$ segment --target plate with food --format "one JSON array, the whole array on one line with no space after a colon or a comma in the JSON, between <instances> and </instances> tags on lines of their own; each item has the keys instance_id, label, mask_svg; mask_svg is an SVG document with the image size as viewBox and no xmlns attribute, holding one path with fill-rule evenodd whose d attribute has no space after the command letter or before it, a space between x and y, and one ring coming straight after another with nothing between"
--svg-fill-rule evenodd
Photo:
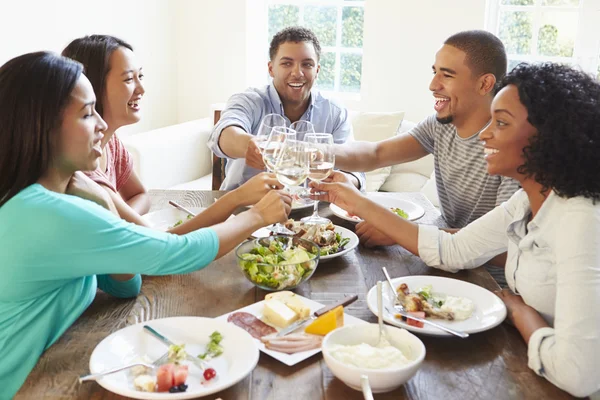
<instances>
[{"instance_id":1,"label":"plate with food","mask_svg":"<svg viewBox=\"0 0 600 400\"><path fill-rule=\"evenodd\" d=\"M315 312L320 310L325 311L325 305L289 291L281 291L266 295L265 300L258 302L224 315L217 317L216 320L227 321L244 329L251 334L259 350L285 364L291 366L296 364L320 352L322 339L326 334L340 326L362 324L368 323L345 313L343 305L339 305L313 319ZM280 337L276 336L278 332L289 327L295 323L300 326L289 334ZM339 302L340 304L350 299L346 298Z\"/></svg>"},{"instance_id":2,"label":"plate with food","mask_svg":"<svg viewBox=\"0 0 600 400\"><path fill-rule=\"evenodd\" d=\"M419 205L409 201L389 196L373 193L368 193L367 198L382 206L389 208L391 212L404 218L411 221L421 218L425 212L423 208ZM331 202L330 207L331 211L337 216L345 220L353 222L362 222L361 218L355 215L352 215L345 210Z\"/></svg>"},{"instance_id":3,"label":"plate with food","mask_svg":"<svg viewBox=\"0 0 600 400\"><path fill-rule=\"evenodd\" d=\"M141 217L153 228L166 231L171 228L179 225L192 218L185 212L174 207L171 207L149 213ZM205 210L205 208L199 207L191 207L187 208L193 213L198 214Z\"/></svg>"},{"instance_id":4,"label":"plate with food","mask_svg":"<svg viewBox=\"0 0 600 400\"><path fill-rule=\"evenodd\" d=\"M449 336L450 334L427 324L413 320L404 318L398 314L393 313L393 304L403 304L405 310L417 317L431 319L431 321L455 330L471 334L487 330L499 325L506 317L506 307L500 298L493 293L482 287L461 280L432 276L407 276L391 279L397 293L392 292L388 284L384 284L383 301L388 310L384 310L384 320L393 325L418 333L437 336ZM375 285L367 294L367 304L372 313L377 314L377 289Z\"/></svg>"},{"instance_id":5,"label":"plate with food","mask_svg":"<svg viewBox=\"0 0 600 400\"><path fill-rule=\"evenodd\" d=\"M308 225L300 221L290 219L283 225L297 234L294 236L316 243L320 248L320 261L323 262L340 256L350 252L358 246L359 240L356 234L350 230L330 223L325 225ZM266 237L272 235L269 229L265 228L261 228L252 234L253 237Z\"/></svg>"},{"instance_id":6,"label":"plate with food","mask_svg":"<svg viewBox=\"0 0 600 400\"><path fill-rule=\"evenodd\" d=\"M163 360L153 368L138 366L102 377L97 382L106 389L114 393L131 398L142 399L188 399L200 397L221 391L244 379L256 367L259 357L259 350L256 342L248 332L226 321L199 317L175 317L148 321L124 328L108 336L97 345L91 356L89 365L91 373L98 373L134 363L144 362L151 365L156 360ZM143 325L147 325L178 345L169 347L145 330ZM189 359L191 358L202 359L204 364ZM164 360L166 352L169 356Z\"/></svg>"}]
</instances>

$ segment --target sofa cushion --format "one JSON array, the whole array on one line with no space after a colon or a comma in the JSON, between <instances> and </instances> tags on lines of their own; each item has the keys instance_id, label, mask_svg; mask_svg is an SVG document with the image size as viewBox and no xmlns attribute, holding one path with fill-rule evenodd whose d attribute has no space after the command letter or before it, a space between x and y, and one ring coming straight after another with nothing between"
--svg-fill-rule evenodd
<instances>
[{"instance_id":1,"label":"sofa cushion","mask_svg":"<svg viewBox=\"0 0 600 400\"><path fill-rule=\"evenodd\" d=\"M359 141L378 142L392 137L400 130L405 112L359 112L352 118L353 134L355 140ZM392 167L384 167L365 173L366 181L366 191L370 192L379 190L382 185L390 175Z\"/></svg>"}]
</instances>

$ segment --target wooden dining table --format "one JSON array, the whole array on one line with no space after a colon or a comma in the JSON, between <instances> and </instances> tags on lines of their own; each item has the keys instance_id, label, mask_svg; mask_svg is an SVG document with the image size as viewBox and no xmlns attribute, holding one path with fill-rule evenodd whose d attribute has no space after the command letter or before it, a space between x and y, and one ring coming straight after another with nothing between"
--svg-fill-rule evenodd
<instances>
[{"instance_id":1,"label":"wooden dining table","mask_svg":"<svg viewBox=\"0 0 600 400\"><path fill-rule=\"evenodd\" d=\"M90 355L96 346L108 335L132 324L165 317L186 316L216 317L262 300L268 292L256 287L243 276L232 251L203 269L186 275L144 276L141 293L134 299L117 299L99 291L93 303L59 340L44 353L15 398L22 399L125 399L106 390L96 382L79 384L77 377L88 372ZM426 357L418 373L405 384L393 392L375 395L375 399L455 399L459 400L482 399L566 399L571 397L532 371L527 364L527 346L515 328L505 323L492 329L472 335L467 339L418 335L426 347ZM311 279L295 289L298 294L324 304L330 304L348 295L358 294L359 300L346 308L346 313L369 322L377 322L377 317L367 308L366 293L379 281L385 279L380 268L385 266L393 277L416 275L434 275L467 281L492 291L497 290L498 285L484 267L451 274L427 266L418 258L399 246L370 248L360 246L353 251L324 263L320 263ZM320 353L291 367L261 352L258 365L246 378L226 390L206 397L210 399L235 400L299 399L358 400L363 398L362 393L351 389L335 377L327 367ZM184 191L152 190L152 211L167 208L169 199L189 207L206 207L225 193L216 191ZM386 195L414 202L425 208L425 214L417 222L444 227L444 220L430 202L420 193L391 193ZM337 218L325 203L320 206L320 214L329 217L335 224L354 230L354 223ZM292 211L292 219L311 214L312 209Z\"/></svg>"}]
</instances>

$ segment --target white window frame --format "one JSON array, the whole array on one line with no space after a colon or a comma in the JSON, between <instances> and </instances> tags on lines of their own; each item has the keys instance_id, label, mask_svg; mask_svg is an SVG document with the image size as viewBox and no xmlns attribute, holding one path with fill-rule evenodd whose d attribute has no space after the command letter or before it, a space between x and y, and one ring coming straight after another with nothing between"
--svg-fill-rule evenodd
<instances>
[{"instance_id":1,"label":"white window frame","mask_svg":"<svg viewBox=\"0 0 600 400\"><path fill-rule=\"evenodd\" d=\"M304 6L333 6L337 7L337 13L336 28L337 30L335 46L322 46L321 53L330 52L335 53L334 85L333 90L323 90L322 92L329 95L343 99L356 100L360 100L360 92L349 92L340 90L341 68L341 54L358 54L363 55L363 49L342 47L342 25L343 7L362 7L364 12L365 1L326 0L266 0L267 9L272 5L291 5L299 7L299 24L303 26L304 10ZM362 88L362 70L361 72L361 90ZM364 34L363 36L363 46L364 44Z\"/></svg>"},{"instance_id":2,"label":"white window frame","mask_svg":"<svg viewBox=\"0 0 600 400\"><path fill-rule=\"evenodd\" d=\"M549 61L554 62L569 62L580 66L583 70L596 76L598 72L600 49L600 6L600 0L580 0L579 7L563 6L542 6L542 0L534 0L534 6L501 5L502 0L486 0L486 29L498 36L501 11L528 11L533 13L532 49L530 54L508 54L508 59L529 62ZM538 55L538 35L542 11L558 11L578 14L578 29L574 44L573 57L555 57Z\"/></svg>"}]
</instances>

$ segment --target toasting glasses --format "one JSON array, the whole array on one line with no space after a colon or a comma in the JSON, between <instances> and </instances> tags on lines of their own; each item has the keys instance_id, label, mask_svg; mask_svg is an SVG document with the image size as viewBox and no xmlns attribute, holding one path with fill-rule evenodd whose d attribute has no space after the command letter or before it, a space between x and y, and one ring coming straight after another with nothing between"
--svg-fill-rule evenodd
<instances>
[{"instance_id":1,"label":"toasting glasses","mask_svg":"<svg viewBox=\"0 0 600 400\"><path fill-rule=\"evenodd\" d=\"M274 127L286 127L286 121L281 115L277 114L268 114L263 117L259 129L254 140L261 151L261 155L264 155L264 150L266 147L270 136Z\"/></svg>"},{"instance_id":2,"label":"toasting glasses","mask_svg":"<svg viewBox=\"0 0 600 400\"><path fill-rule=\"evenodd\" d=\"M274 171L279 182L285 186L286 190L288 186L295 186L304 182L308 176L309 170L309 159L310 155L307 143L300 141L288 139L284 142L274 165ZM270 229L277 234L289 234L289 230L279 223Z\"/></svg>"},{"instance_id":3,"label":"toasting glasses","mask_svg":"<svg viewBox=\"0 0 600 400\"><path fill-rule=\"evenodd\" d=\"M275 165L280 155L284 145L289 140L296 140L296 132L292 129L282 126L273 127L264 147L262 154L263 161L269 172L275 172Z\"/></svg>"},{"instance_id":4,"label":"toasting glasses","mask_svg":"<svg viewBox=\"0 0 600 400\"><path fill-rule=\"evenodd\" d=\"M315 133L315 129L313 124L309 121L303 120L299 120L291 124L290 128L296 130L296 136L297 140L304 140L307 134ZM306 205L310 205L313 204L313 200L310 197L310 191L307 185L307 180L301 185L303 186L292 189L295 195L294 200L298 203Z\"/></svg>"},{"instance_id":5,"label":"toasting glasses","mask_svg":"<svg viewBox=\"0 0 600 400\"><path fill-rule=\"evenodd\" d=\"M309 172L308 177L311 181L320 182L328 177L332 173L335 162L335 156L333 148L333 135L324 133L309 133L304 138L310 155L309 160ZM331 223L329 219L319 216L318 211L318 200L314 201L314 210L311 216L303 218L301 221L307 224L326 224Z\"/></svg>"}]
</instances>

